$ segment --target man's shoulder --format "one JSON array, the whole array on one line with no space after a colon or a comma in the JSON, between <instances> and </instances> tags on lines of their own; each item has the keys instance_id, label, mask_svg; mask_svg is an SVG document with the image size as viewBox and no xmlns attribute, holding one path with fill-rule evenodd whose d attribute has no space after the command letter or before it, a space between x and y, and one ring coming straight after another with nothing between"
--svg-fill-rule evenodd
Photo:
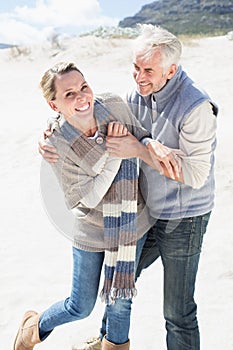
<instances>
[{"instance_id":1,"label":"man's shoulder","mask_svg":"<svg viewBox=\"0 0 233 350\"><path fill-rule=\"evenodd\" d=\"M129 102L135 99L140 97L140 96L136 89L135 88L131 90L127 93L126 98L128 102Z\"/></svg>"}]
</instances>

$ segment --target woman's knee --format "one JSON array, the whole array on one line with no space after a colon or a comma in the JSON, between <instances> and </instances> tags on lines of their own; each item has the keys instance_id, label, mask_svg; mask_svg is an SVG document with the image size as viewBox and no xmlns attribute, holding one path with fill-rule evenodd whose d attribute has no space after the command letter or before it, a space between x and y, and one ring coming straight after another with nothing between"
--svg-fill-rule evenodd
<instances>
[{"instance_id":1,"label":"woman's knee","mask_svg":"<svg viewBox=\"0 0 233 350\"><path fill-rule=\"evenodd\" d=\"M68 298L65 303L65 306L68 313L73 316L76 320L83 319L89 316L93 310L95 304L94 300L93 303L91 300L90 302L86 300L82 302L75 303L69 298Z\"/></svg>"}]
</instances>

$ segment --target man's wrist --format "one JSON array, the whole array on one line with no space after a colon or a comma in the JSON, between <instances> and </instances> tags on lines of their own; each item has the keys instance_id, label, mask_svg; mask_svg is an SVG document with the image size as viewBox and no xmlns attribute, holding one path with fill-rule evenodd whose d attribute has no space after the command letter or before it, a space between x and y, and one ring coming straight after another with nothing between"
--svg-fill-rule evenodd
<instances>
[{"instance_id":1,"label":"man's wrist","mask_svg":"<svg viewBox=\"0 0 233 350\"><path fill-rule=\"evenodd\" d=\"M153 141L153 139L149 137L145 137L141 139L140 142L145 146L146 146Z\"/></svg>"}]
</instances>

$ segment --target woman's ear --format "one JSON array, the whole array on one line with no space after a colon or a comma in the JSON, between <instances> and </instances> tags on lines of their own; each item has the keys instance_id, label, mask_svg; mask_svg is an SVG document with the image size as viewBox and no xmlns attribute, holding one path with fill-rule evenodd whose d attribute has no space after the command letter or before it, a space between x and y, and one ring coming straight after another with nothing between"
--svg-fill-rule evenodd
<instances>
[{"instance_id":1,"label":"woman's ear","mask_svg":"<svg viewBox=\"0 0 233 350\"><path fill-rule=\"evenodd\" d=\"M58 112L58 109L55 104L54 101L48 101L48 103L51 108L52 109L57 112Z\"/></svg>"}]
</instances>

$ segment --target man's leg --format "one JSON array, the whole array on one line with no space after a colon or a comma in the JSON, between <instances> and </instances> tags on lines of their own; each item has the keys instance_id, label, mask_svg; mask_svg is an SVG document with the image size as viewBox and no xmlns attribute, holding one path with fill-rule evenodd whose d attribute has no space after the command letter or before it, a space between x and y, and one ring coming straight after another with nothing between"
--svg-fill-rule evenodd
<instances>
[{"instance_id":1,"label":"man's leg","mask_svg":"<svg viewBox=\"0 0 233 350\"><path fill-rule=\"evenodd\" d=\"M137 266L136 275L136 280L140 275L143 269L145 269L151 265L160 255L160 254L156 241L154 233L154 229L155 225L148 231L146 240L143 246L139 261Z\"/></svg>"},{"instance_id":2,"label":"man's leg","mask_svg":"<svg viewBox=\"0 0 233 350\"><path fill-rule=\"evenodd\" d=\"M203 238L208 222L210 214L201 216L181 219L179 220L159 220L156 224L155 236L161 255L162 261L164 268L164 316L166 321L167 337L167 346L168 350L200 350L200 340L199 331L196 313L197 307L194 298L195 283Z\"/></svg>"}]
</instances>

